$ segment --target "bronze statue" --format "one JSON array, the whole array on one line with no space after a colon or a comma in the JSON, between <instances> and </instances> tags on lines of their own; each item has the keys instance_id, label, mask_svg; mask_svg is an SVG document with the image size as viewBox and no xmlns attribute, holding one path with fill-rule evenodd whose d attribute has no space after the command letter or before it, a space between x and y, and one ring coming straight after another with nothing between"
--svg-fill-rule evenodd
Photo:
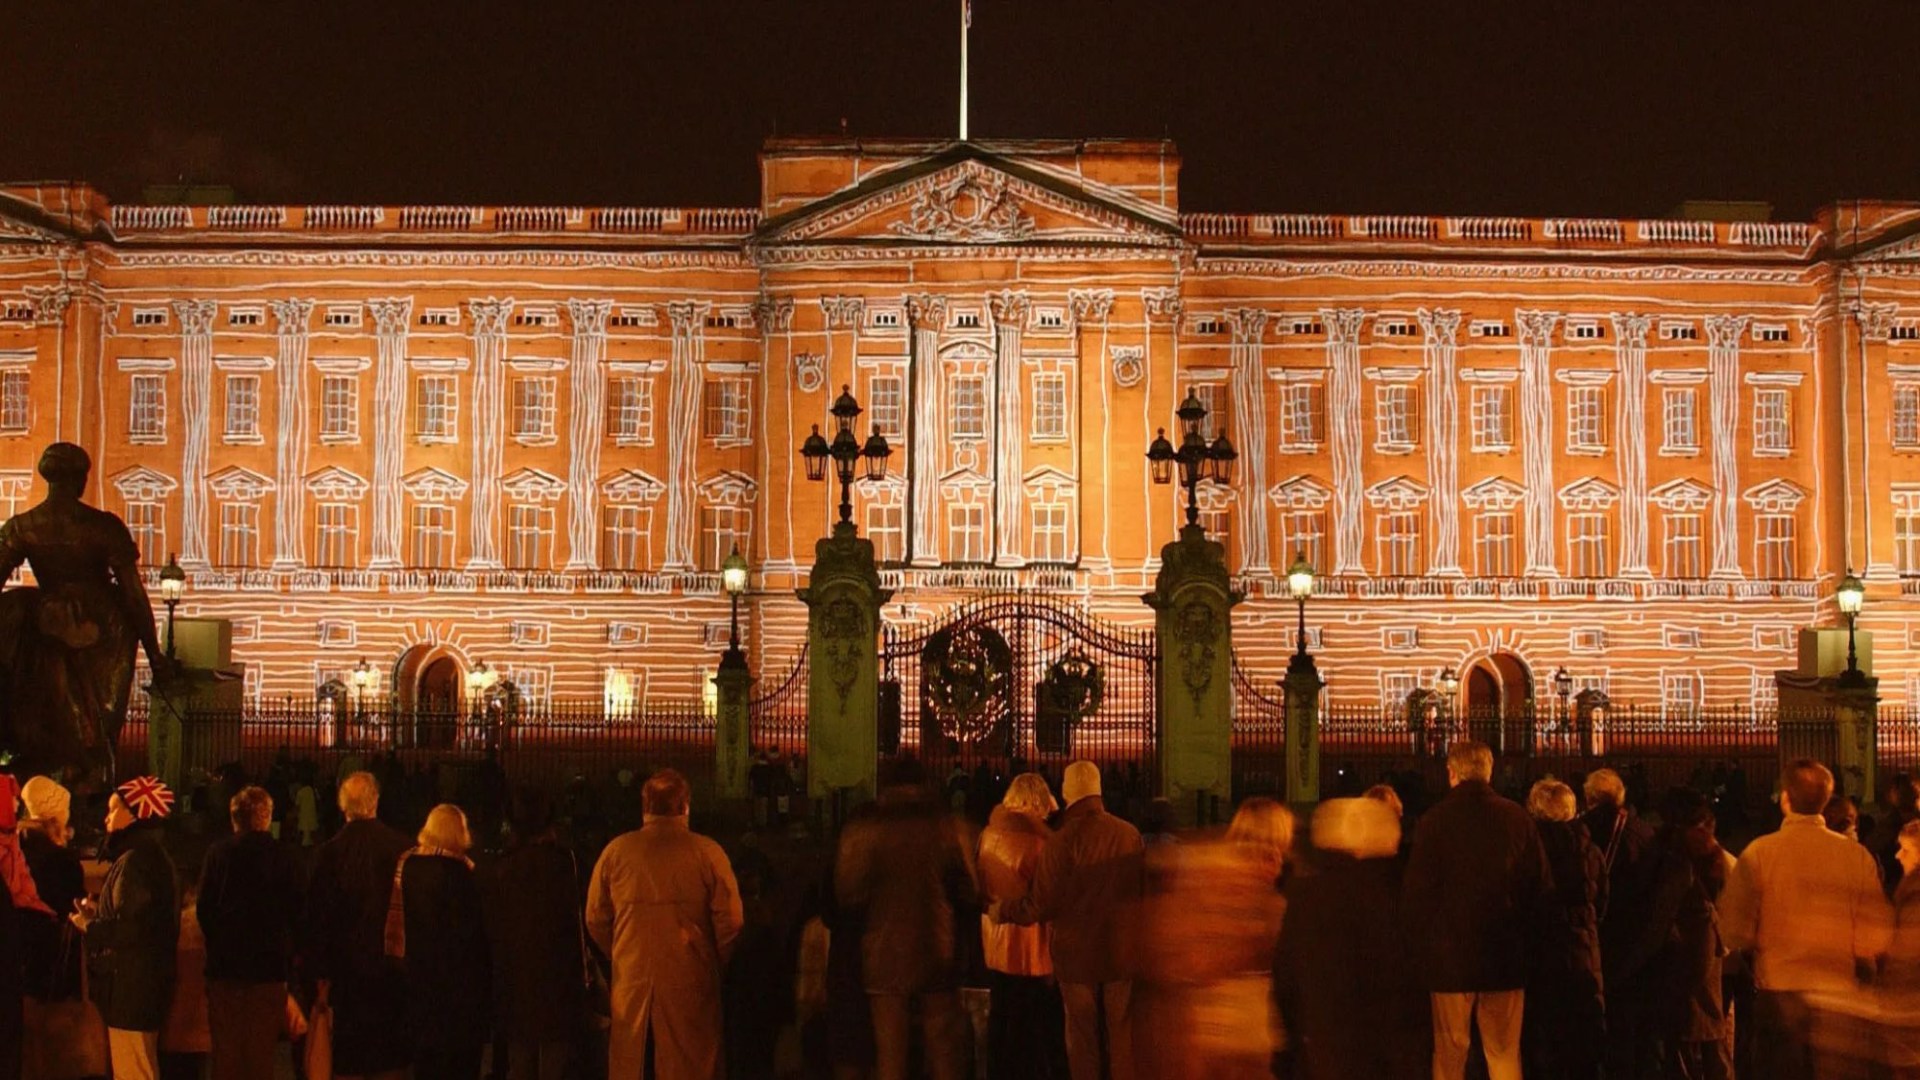
<instances>
[{"instance_id":1,"label":"bronze statue","mask_svg":"<svg viewBox=\"0 0 1920 1080\"><path fill-rule=\"evenodd\" d=\"M143 646L156 682L172 677L175 665L160 649L150 601L139 574L139 552L123 520L111 513L91 507L80 501L92 464L84 448L65 442L48 445L37 466L49 489L44 501L0 525L0 582L11 577L24 561L31 566L37 585L0 592L0 747L12 751L22 775L45 773L75 781L112 779L114 747L126 714L134 671L134 646Z\"/></svg>"}]
</instances>

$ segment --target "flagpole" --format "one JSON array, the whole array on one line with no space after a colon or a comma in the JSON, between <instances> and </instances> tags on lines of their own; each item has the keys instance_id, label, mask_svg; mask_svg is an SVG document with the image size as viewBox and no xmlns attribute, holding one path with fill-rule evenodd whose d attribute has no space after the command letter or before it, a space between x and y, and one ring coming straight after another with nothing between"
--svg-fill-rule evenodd
<instances>
[{"instance_id":1,"label":"flagpole","mask_svg":"<svg viewBox=\"0 0 1920 1080\"><path fill-rule=\"evenodd\" d=\"M968 98L968 42L971 12L971 0L961 0L961 32L959 120L959 139L965 142L969 137Z\"/></svg>"}]
</instances>

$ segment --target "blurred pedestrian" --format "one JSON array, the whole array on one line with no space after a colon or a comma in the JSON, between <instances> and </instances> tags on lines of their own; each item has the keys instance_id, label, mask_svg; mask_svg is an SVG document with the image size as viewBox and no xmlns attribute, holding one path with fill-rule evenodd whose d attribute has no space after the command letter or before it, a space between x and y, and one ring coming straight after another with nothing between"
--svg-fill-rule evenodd
<instances>
[{"instance_id":1,"label":"blurred pedestrian","mask_svg":"<svg viewBox=\"0 0 1920 1080\"><path fill-rule=\"evenodd\" d=\"M198 891L197 924L205 939L205 973L211 1036L212 1080L244 1080L271 1075L277 1044L286 1027L286 1007L294 931L302 887L296 855L269 834L274 806L266 790L251 785L232 797L229 809L233 834L214 843L206 856Z\"/></svg>"},{"instance_id":2,"label":"blurred pedestrian","mask_svg":"<svg viewBox=\"0 0 1920 1080\"><path fill-rule=\"evenodd\" d=\"M1528 972L1522 1040L1528 1075L1543 1080L1594 1079L1604 1048L1605 1018L1597 909L1605 892L1606 878L1602 854L1589 841L1584 824L1574 818L1579 805L1571 787L1550 777L1532 785L1526 808L1534 819L1551 873L1552 888L1543 903L1539 935Z\"/></svg>"},{"instance_id":3,"label":"blurred pedestrian","mask_svg":"<svg viewBox=\"0 0 1920 1080\"><path fill-rule=\"evenodd\" d=\"M398 1080L412 1060L412 1045L407 1029L408 1002L402 965L385 954L384 941L396 864L409 846L407 839L380 820L381 788L372 772L351 773L340 785L337 800L346 822L338 833L316 849L303 918L305 967L318 981L317 1000L332 1010L332 1059L336 1078L363 1077Z\"/></svg>"},{"instance_id":4,"label":"blurred pedestrian","mask_svg":"<svg viewBox=\"0 0 1920 1080\"><path fill-rule=\"evenodd\" d=\"M1063 1008L1053 976L1050 934L1045 924L1024 927L981 916L981 933L990 994L987 1062L991 1075L1010 1079L1067 1077ZM980 838L978 866L984 902L1005 902L1026 895L1051 832L1045 820L1059 808L1043 777L1030 772L1013 777L1000 804L994 807Z\"/></svg>"},{"instance_id":5,"label":"blurred pedestrian","mask_svg":"<svg viewBox=\"0 0 1920 1080\"><path fill-rule=\"evenodd\" d=\"M0 773L0 1078L19 1078L25 1051L24 1008L28 934L34 920L50 918L54 913L39 897L33 875L20 845L15 805L18 783L12 775Z\"/></svg>"},{"instance_id":6,"label":"blurred pedestrian","mask_svg":"<svg viewBox=\"0 0 1920 1080\"><path fill-rule=\"evenodd\" d=\"M1733 1029L1728 1007L1724 959L1728 954L1719 925L1716 902L1730 873L1732 861L1714 839L1715 818L1706 797L1691 789L1676 788L1664 798L1660 809L1662 824L1656 838L1657 848L1667 851L1671 862L1684 863L1688 871L1684 877L1670 865L1661 871L1657 911L1672 906L1676 912L1670 933L1673 959L1668 966L1670 984L1660 995L1668 1018L1659 1031L1666 1046L1665 1067L1674 1075L1705 1080L1730 1080L1734 1076Z\"/></svg>"},{"instance_id":7,"label":"blurred pedestrian","mask_svg":"<svg viewBox=\"0 0 1920 1080\"><path fill-rule=\"evenodd\" d=\"M86 895L85 872L79 855L71 846L71 792L47 776L29 778L20 793L25 815L18 823L21 848L46 913L19 912L25 963L25 1033L24 1074L36 1080L74 1080L106 1073L105 1034L100 1018L82 994L83 938L66 917Z\"/></svg>"},{"instance_id":8,"label":"blurred pedestrian","mask_svg":"<svg viewBox=\"0 0 1920 1080\"><path fill-rule=\"evenodd\" d=\"M393 877L389 911L382 931L385 955L403 964L415 1080L475 1080L479 1076L491 1013L491 963L480 893L468 853L473 843L466 816L458 806L444 802L431 809L413 847L399 857Z\"/></svg>"},{"instance_id":9,"label":"blurred pedestrian","mask_svg":"<svg viewBox=\"0 0 1920 1080\"><path fill-rule=\"evenodd\" d=\"M1875 984L1882 1020L1882 1040L1887 1065L1897 1077L1920 1075L1920 872L1920 817L1907 822L1897 837L1895 851L1902 873L1893 898L1893 928L1887 953Z\"/></svg>"},{"instance_id":10,"label":"blurred pedestrian","mask_svg":"<svg viewBox=\"0 0 1920 1080\"><path fill-rule=\"evenodd\" d=\"M538 789L524 785L513 792L508 814L510 846L484 877L494 993L493 1031L506 1044L508 1080L561 1080L575 1045L585 1026L587 974L582 892L575 855L559 841L550 799Z\"/></svg>"},{"instance_id":11,"label":"blurred pedestrian","mask_svg":"<svg viewBox=\"0 0 1920 1080\"><path fill-rule=\"evenodd\" d=\"M159 1032L166 1019L174 989L180 921L174 866L163 845L163 826L175 803L172 791L156 777L142 776L120 785L109 798L105 826L108 837L102 853L112 859L98 899L82 901L70 920L86 936L91 994L107 1026L110 1063L114 1080L152 1080L159 1075Z\"/></svg>"}]
</instances>

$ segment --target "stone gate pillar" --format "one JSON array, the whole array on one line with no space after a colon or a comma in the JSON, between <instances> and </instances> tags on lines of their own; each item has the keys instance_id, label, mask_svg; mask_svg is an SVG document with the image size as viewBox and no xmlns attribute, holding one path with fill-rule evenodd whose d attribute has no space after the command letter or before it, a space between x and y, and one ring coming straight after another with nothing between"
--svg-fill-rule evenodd
<instances>
[{"instance_id":1,"label":"stone gate pillar","mask_svg":"<svg viewBox=\"0 0 1920 1080\"><path fill-rule=\"evenodd\" d=\"M876 792L877 744L877 694L879 611L892 592L881 587L872 541L858 536L853 524L840 522L830 537L819 540L808 587L797 592L809 609L808 634L809 661L807 760L808 797L817 806L870 799Z\"/></svg>"},{"instance_id":2,"label":"stone gate pillar","mask_svg":"<svg viewBox=\"0 0 1920 1080\"><path fill-rule=\"evenodd\" d=\"M1802 629L1799 635L1799 666L1793 671L1776 671L1775 681L1781 717L1780 750L1783 765L1797 757L1810 756L1824 761L1836 776L1836 791L1858 798L1864 808L1880 797L1877 778L1877 724L1878 678L1873 673L1873 637L1870 631L1857 632L1858 670L1847 671L1847 630L1825 627ZM1831 732L1824 730L1830 716Z\"/></svg>"},{"instance_id":3,"label":"stone gate pillar","mask_svg":"<svg viewBox=\"0 0 1920 1080\"><path fill-rule=\"evenodd\" d=\"M748 796L750 705L752 679L744 651L730 647L723 654L713 681L716 692L715 782L717 796L725 802L744 802Z\"/></svg>"},{"instance_id":4,"label":"stone gate pillar","mask_svg":"<svg viewBox=\"0 0 1920 1080\"><path fill-rule=\"evenodd\" d=\"M1283 681L1286 743L1286 775L1285 800L1292 805L1309 807L1318 802L1320 795L1319 705L1325 683L1303 641L1290 661L1287 675Z\"/></svg>"},{"instance_id":5,"label":"stone gate pillar","mask_svg":"<svg viewBox=\"0 0 1920 1080\"><path fill-rule=\"evenodd\" d=\"M179 617L173 627L175 656L183 676L169 685L149 685L148 737L146 770L180 791L192 767L214 768L214 746L237 745L244 706L244 681L231 673L232 626L228 619ZM121 773L130 772L122 762Z\"/></svg>"},{"instance_id":6,"label":"stone gate pillar","mask_svg":"<svg viewBox=\"0 0 1920 1080\"><path fill-rule=\"evenodd\" d=\"M1231 589L1222 544L1209 540L1200 526L1190 524L1182 528L1179 539L1163 547L1154 591L1142 598L1156 613L1160 708L1160 776L1162 793L1171 800L1183 823L1211 820L1217 802L1231 798L1231 608L1243 598Z\"/></svg>"}]
</instances>

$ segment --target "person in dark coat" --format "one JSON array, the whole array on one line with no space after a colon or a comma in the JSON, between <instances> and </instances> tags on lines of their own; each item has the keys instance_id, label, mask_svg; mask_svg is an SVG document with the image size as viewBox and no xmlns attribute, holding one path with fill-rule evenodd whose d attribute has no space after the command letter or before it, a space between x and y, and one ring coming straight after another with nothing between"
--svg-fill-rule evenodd
<instances>
[{"instance_id":1,"label":"person in dark coat","mask_svg":"<svg viewBox=\"0 0 1920 1080\"><path fill-rule=\"evenodd\" d=\"M554 826L551 800L536 788L522 787L514 792L509 814L512 846L483 877L494 990L494 1032L506 1045L509 1080L560 1080L582 1031L587 1008L583 898L576 856L560 843Z\"/></svg>"},{"instance_id":2,"label":"person in dark coat","mask_svg":"<svg viewBox=\"0 0 1920 1080\"><path fill-rule=\"evenodd\" d=\"M1422 972L1431 995L1433 1036L1432 1075L1437 1080L1464 1078L1473 1028L1477 1026L1492 1080L1520 1080L1521 1041L1529 941L1552 883L1540 834L1524 809L1492 789L1493 754L1486 744L1468 739L1450 747L1446 763L1451 791L1419 819L1405 880L1401 904L1415 969Z\"/></svg>"},{"instance_id":3,"label":"person in dark coat","mask_svg":"<svg viewBox=\"0 0 1920 1080\"><path fill-rule=\"evenodd\" d=\"M415 1080L477 1080L489 1027L492 1001L491 962L479 887L467 854L473 844L465 815L458 806L442 803L431 809L413 848L402 855L394 872L392 901L384 929L385 955L402 963Z\"/></svg>"},{"instance_id":4,"label":"person in dark coat","mask_svg":"<svg viewBox=\"0 0 1920 1080\"><path fill-rule=\"evenodd\" d=\"M102 853L113 857L98 900L83 901L70 920L85 934L91 995L106 1025L114 1075L152 1076L158 1073L158 1034L168 1015L174 988L180 916L174 866L163 845L164 820L173 808L174 794L157 779L149 776L134 779L118 787L109 800L105 826L108 838Z\"/></svg>"},{"instance_id":5,"label":"person in dark coat","mask_svg":"<svg viewBox=\"0 0 1920 1080\"><path fill-rule=\"evenodd\" d=\"M1274 992L1287 1036L1292 1080L1344 1080L1361 1077L1417 1077L1429 1072L1431 1027L1428 998L1411 967L1398 915L1400 820L1385 803L1371 798L1331 799L1316 808L1311 824L1313 844L1320 855L1319 872L1296 877L1289 883L1287 913L1281 929L1274 967Z\"/></svg>"},{"instance_id":6,"label":"person in dark coat","mask_svg":"<svg viewBox=\"0 0 1920 1080\"><path fill-rule=\"evenodd\" d=\"M1535 819L1552 876L1552 889L1543 907L1537 943L1529 973L1523 1029L1523 1054L1528 1076L1548 1080L1596 1077L1603 1052L1605 1023L1597 908L1603 901L1606 880L1601 853L1589 842L1584 825L1574 818L1579 805L1571 788L1558 780L1544 779L1532 785L1527 809Z\"/></svg>"},{"instance_id":7,"label":"person in dark coat","mask_svg":"<svg viewBox=\"0 0 1920 1080\"><path fill-rule=\"evenodd\" d=\"M1669 992L1675 1015L1662 1031L1667 1041L1665 1058L1670 1074L1705 1080L1729 1080L1734 1076L1733 1027L1730 1014L1725 945L1720 933L1715 903L1733 867L1733 858L1719 846L1714 834L1716 820L1707 799L1694 790L1676 789L1661 802L1662 827L1656 841L1692 868L1690 890L1681 896L1676 925L1678 939Z\"/></svg>"},{"instance_id":8,"label":"person in dark coat","mask_svg":"<svg viewBox=\"0 0 1920 1080\"><path fill-rule=\"evenodd\" d=\"M1692 1009L1701 1002L1707 1010L1717 1010L1721 999L1718 935L1712 907L1677 833L1669 827L1640 856L1636 886L1644 891L1625 905L1616 898L1608 903L1615 919L1611 939L1603 926L1602 946L1606 977L1608 1029L1607 1061L1614 1076L1657 1075L1664 1052L1687 1033Z\"/></svg>"},{"instance_id":9,"label":"person in dark coat","mask_svg":"<svg viewBox=\"0 0 1920 1080\"><path fill-rule=\"evenodd\" d=\"M250 1080L271 1075L277 1044L286 1026L287 985L292 957L294 922L303 889L296 854L271 836L273 802L264 788L249 786L232 797L229 810L234 834L215 843L206 854L195 911L206 944L205 968L213 1080Z\"/></svg>"},{"instance_id":10,"label":"person in dark coat","mask_svg":"<svg viewBox=\"0 0 1920 1080\"><path fill-rule=\"evenodd\" d=\"M308 937L304 953L307 972L320 981L317 1000L329 1003L333 1014L333 1059L336 1077L398 1077L410 1063L412 1050L406 1027L407 1001L400 966L385 956L383 939L396 863L409 846L406 839L376 818L380 804L380 785L370 772L350 774L340 785L338 801L346 822L338 834L316 849L307 895L304 925Z\"/></svg>"},{"instance_id":11,"label":"person in dark coat","mask_svg":"<svg viewBox=\"0 0 1920 1080\"><path fill-rule=\"evenodd\" d=\"M82 995L83 947L80 934L66 918L86 895L85 874L80 856L70 845L71 793L47 776L29 779L20 792L26 816L19 821L20 842L25 861L47 913L21 912L22 946L24 951L25 1033L27 1071L34 1076L63 1077L89 1075L103 1070L99 1047L81 1033L87 1031L88 1007Z\"/></svg>"},{"instance_id":12,"label":"person in dark coat","mask_svg":"<svg viewBox=\"0 0 1920 1080\"><path fill-rule=\"evenodd\" d=\"M1636 815L1629 803L1627 784L1613 769L1601 768L1587 776L1583 788L1587 810L1581 819L1594 846L1601 851L1608 882L1605 898L1599 909L1602 957L1608 1001L1607 1059L1612 1073L1631 1076L1651 1068L1655 1050L1641 1021L1647 1016L1642 1001L1629 996L1636 967L1648 957L1637 947L1649 919L1653 878L1654 829ZM1630 966L1628 953L1636 953Z\"/></svg>"},{"instance_id":13,"label":"person in dark coat","mask_svg":"<svg viewBox=\"0 0 1920 1080\"><path fill-rule=\"evenodd\" d=\"M1920 819L1920 781L1911 774L1903 771L1894 774L1886 786L1887 811L1876 816L1876 821L1865 842L1879 863L1889 897L1893 895L1904 873L1899 857L1901 832L1908 823Z\"/></svg>"}]
</instances>

